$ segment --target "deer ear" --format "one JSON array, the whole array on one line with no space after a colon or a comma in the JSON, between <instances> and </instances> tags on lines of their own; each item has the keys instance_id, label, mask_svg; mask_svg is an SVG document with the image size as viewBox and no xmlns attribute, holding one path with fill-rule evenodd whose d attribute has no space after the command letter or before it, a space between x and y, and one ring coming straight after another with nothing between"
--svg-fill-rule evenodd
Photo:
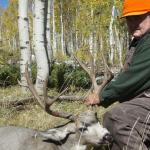
<instances>
[{"instance_id":1,"label":"deer ear","mask_svg":"<svg viewBox=\"0 0 150 150\"><path fill-rule=\"evenodd\" d=\"M41 137L47 140L60 141L66 138L70 133L70 132L63 130L65 131L61 131L57 129L50 129L50 130L43 132L38 132L40 133L36 136Z\"/></svg>"}]
</instances>

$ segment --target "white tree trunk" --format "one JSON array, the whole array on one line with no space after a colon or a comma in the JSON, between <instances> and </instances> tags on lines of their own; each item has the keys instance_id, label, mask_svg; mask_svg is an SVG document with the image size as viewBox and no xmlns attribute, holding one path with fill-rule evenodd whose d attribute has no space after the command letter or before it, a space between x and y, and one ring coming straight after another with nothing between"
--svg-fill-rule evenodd
<instances>
[{"instance_id":1,"label":"white tree trunk","mask_svg":"<svg viewBox=\"0 0 150 150\"><path fill-rule=\"evenodd\" d=\"M91 33L89 39L89 46L91 54L93 54L93 33Z\"/></svg>"},{"instance_id":2,"label":"white tree trunk","mask_svg":"<svg viewBox=\"0 0 150 150\"><path fill-rule=\"evenodd\" d=\"M78 40L78 36L77 23L77 19L79 14L79 10L80 9L76 8L76 12L75 21L75 49L78 50L79 49ZM79 0L78 0L78 4L79 2Z\"/></svg>"},{"instance_id":3,"label":"white tree trunk","mask_svg":"<svg viewBox=\"0 0 150 150\"><path fill-rule=\"evenodd\" d=\"M27 13L28 7L28 0L19 0L19 4L18 13L19 13L18 22L19 33L20 49L21 53L20 64L21 82L23 85L27 85L27 82L25 76L25 66L27 62L30 66L31 60L30 46L29 39L29 29ZM29 68L29 72L31 71ZM25 89L23 86L23 90Z\"/></svg>"},{"instance_id":4,"label":"white tree trunk","mask_svg":"<svg viewBox=\"0 0 150 150\"><path fill-rule=\"evenodd\" d=\"M0 43L1 45L0 46L2 46L2 18L1 20L2 17L0 15Z\"/></svg>"},{"instance_id":5,"label":"white tree trunk","mask_svg":"<svg viewBox=\"0 0 150 150\"><path fill-rule=\"evenodd\" d=\"M110 61L112 65L113 63L115 50L114 49L115 44L114 37L113 28L114 18L113 13L114 9L114 5L112 9L112 14L110 23L109 28L109 37L110 51Z\"/></svg>"},{"instance_id":6,"label":"white tree trunk","mask_svg":"<svg viewBox=\"0 0 150 150\"><path fill-rule=\"evenodd\" d=\"M70 54L73 54L74 47L73 42L73 36L71 32L70 35L70 49L69 50Z\"/></svg>"},{"instance_id":7,"label":"white tree trunk","mask_svg":"<svg viewBox=\"0 0 150 150\"><path fill-rule=\"evenodd\" d=\"M45 1L43 0L35 0L35 4L34 13L35 14L33 20L34 18L34 45L35 43L34 49L36 58L37 66L37 73L36 84L35 86L39 94L42 95L43 93L43 89L45 80L47 80L49 73L48 61L46 51L44 45L44 15L44 11Z\"/></svg>"},{"instance_id":8,"label":"white tree trunk","mask_svg":"<svg viewBox=\"0 0 150 150\"><path fill-rule=\"evenodd\" d=\"M48 1L48 6L47 13L47 17L46 32L47 46L47 48L49 61L52 62L53 56L53 54L51 46L51 28L50 24L51 16L51 11L50 13L51 9L50 11L51 5L52 3L51 2L53 1L49 0Z\"/></svg>"},{"instance_id":9,"label":"white tree trunk","mask_svg":"<svg viewBox=\"0 0 150 150\"><path fill-rule=\"evenodd\" d=\"M53 2L52 4L53 8L53 51L54 57L56 54L56 36L55 23L55 14L54 5L54 0L52 0Z\"/></svg>"},{"instance_id":10,"label":"white tree trunk","mask_svg":"<svg viewBox=\"0 0 150 150\"><path fill-rule=\"evenodd\" d=\"M60 7L59 5L60 9L60 19L61 33L61 46L62 54L64 55L65 54L64 49L64 33L63 20L63 13L62 4L62 0L60 0L59 3Z\"/></svg>"},{"instance_id":11,"label":"white tree trunk","mask_svg":"<svg viewBox=\"0 0 150 150\"><path fill-rule=\"evenodd\" d=\"M89 45L91 54L93 54L94 43L93 34L93 30L90 34L89 41ZM93 27L93 10L91 6L91 13L92 23L91 23Z\"/></svg>"},{"instance_id":12,"label":"white tree trunk","mask_svg":"<svg viewBox=\"0 0 150 150\"><path fill-rule=\"evenodd\" d=\"M119 34L117 29L115 25L115 27L116 40L117 42L116 43L116 47L118 51L119 59L120 67L122 68L123 67L122 58L122 53L123 45L122 47L123 43L122 44L123 41L124 40L119 38Z\"/></svg>"}]
</instances>

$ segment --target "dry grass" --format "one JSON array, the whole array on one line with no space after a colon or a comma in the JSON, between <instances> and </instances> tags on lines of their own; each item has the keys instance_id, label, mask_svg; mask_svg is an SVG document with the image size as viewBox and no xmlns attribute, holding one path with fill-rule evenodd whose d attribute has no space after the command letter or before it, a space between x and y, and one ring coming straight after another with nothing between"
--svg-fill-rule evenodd
<instances>
[{"instance_id":1,"label":"dry grass","mask_svg":"<svg viewBox=\"0 0 150 150\"><path fill-rule=\"evenodd\" d=\"M25 106L25 109L17 111L14 109L9 109L1 108L0 113L0 126L13 125L27 127L41 130L56 126L62 124L67 121L67 120L54 117L49 115L42 110L39 106L34 104L30 104L30 105ZM85 110L90 109L84 105L80 102L76 101L72 102L58 102L53 105L54 110L65 111L77 114ZM0 101L17 100L21 99L21 98L29 96L29 94L22 94L21 91L20 87L16 86L17 87L11 87L4 89L5 88L0 89L0 97L1 97ZM107 110L103 109L105 108L100 107L96 108L96 110L98 112L98 116L100 119L101 121L102 116L105 112Z\"/></svg>"}]
</instances>

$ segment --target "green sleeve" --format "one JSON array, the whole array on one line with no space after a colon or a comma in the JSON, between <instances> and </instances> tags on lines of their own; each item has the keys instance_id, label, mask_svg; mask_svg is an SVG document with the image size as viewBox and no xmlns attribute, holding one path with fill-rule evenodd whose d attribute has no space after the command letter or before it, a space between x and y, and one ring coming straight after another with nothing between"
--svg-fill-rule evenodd
<instances>
[{"instance_id":1,"label":"green sleeve","mask_svg":"<svg viewBox=\"0 0 150 150\"><path fill-rule=\"evenodd\" d=\"M137 48L133 56L132 61L128 70L123 72L119 74L117 78L111 81L104 89L101 96L103 100L104 104L105 102L109 104L110 104L114 102L115 101L123 101L127 100L136 96L145 90L149 88L150 88L150 41L149 41Z\"/></svg>"}]
</instances>

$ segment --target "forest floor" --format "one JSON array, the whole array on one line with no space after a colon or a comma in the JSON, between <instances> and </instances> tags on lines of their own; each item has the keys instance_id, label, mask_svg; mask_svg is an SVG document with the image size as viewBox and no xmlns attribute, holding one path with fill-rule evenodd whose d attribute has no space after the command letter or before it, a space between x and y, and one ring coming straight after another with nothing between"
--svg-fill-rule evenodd
<instances>
[{"instance_id":1,"label":"forest floor","mask_svg":"<svg viewBox=\"0 0 150 150\"><path fill-rule=\"evenodd\" d=\"M0 106L0 126L7 125L15 125L19 126L28 127L36 129L41 129L41 130L49 128L62 124L68 120L63 119L54 117L49 115L40 108L37 103L30 103L22 107L21 109L11 108L7 108L4 106ZM83 104L83 102L79 101L60 101L62 102L57 102L52 105L53 109L56 110L64 112L64 111L69 112L76 114L78 114L81 112L85 111L90 108ZM0 102L4 102L7 103L7 101L13 101L22 99L28 97L32 96L28 94L22 94L21 90L19 86L12 86L14 87L4 88L0 88ZM102 118L103 114L110 108L106 109L102 107L96 107L95 109L97 112L99 120L102 121ZM50 91L50 94L54 96L53 94L54 92L55 96L57 95L55 91Z\"/></svg>"}]
</instances>

